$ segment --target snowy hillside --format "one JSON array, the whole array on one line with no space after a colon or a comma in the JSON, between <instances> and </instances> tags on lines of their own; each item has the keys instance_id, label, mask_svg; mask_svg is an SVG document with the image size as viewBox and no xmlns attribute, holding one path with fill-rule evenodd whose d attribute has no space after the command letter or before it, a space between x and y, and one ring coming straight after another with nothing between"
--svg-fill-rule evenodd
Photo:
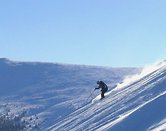
<instances>
[{"instance_id":1,"label":"snowy hillside","mask_svg":"<svg viewBox=\"0 0 166 131\"><path fill-rule=\"evenodd\" d=\"M69 131L67 130L74 131L90 130L103 131L138 131L166 131L166 63L164 62L157 65L145 68L139 75L135 75L130 78L125 79L123 83L117 85L117 87L110 91L106 94L106 98L102 100L99 100L100 96L95 97L93 101L86 105L67 115L56 120L50 125L42 129L45 130L61 130Z\"/></svg>"},{"instance_id":2,"label":"snowy hillside","mask_svg":"<svg viewBox=\"0 0 166 131\"><path fill-rule=\"evenodd\" d=\"M0 61L0 113L2 114L8 109L8 115L19 114L19 112L26 111L27 114L24 120L27 124L31 130L36 129L33 127L39 124L40 130L50 130L55 128L64 129L70 130L75 128L80 129L84 128L84 129L92 127L93 130L93 121L89 120L83 112L89 110L88 114L89 113L94 116L102 118L103 114L99 115L95 111L100 110L100 106L95 106L99 104L90 105L92 99L86 99L90 96L90 92L97 86L96 83L97 80L102 80L107 83L110 89L118 83L120 83L126 76L130 76L134 74L139 73L142 69L132 68L118 68L104 67L92 66L76 65L66 64L52 63L30 62L23 62L11 60L5 58L1 58ZM84 115L84 118L74 119L73 121L76 124L72 124L64 119L69 119L71 115L74 118L77 116ZM109 99L113 99L113 93L116 97L116 90L108 95L107 99L103 100L103 104L109 100ZM101 91L97 91L93 94L95 98ZM64 125L63 127L64 120L72 127ZM91 126L87 125L86 120L91 121ZM54 123L59 122L58 126ZM102 107L101 111L105 111ZM90 118L94 119L91 115ZM68 114L69 116L65 118ZM94 110L94 112L90 111Z\"/></svg>"}]
</instances>

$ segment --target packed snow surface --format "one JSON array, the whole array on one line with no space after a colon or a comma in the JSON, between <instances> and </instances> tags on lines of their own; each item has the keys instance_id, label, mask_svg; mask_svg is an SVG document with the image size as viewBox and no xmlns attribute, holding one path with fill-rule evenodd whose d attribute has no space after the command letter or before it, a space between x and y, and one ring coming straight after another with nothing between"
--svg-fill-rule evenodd
<instances>
[{"instance_id":1,"label":"packed snow surface","mask_svg":"<svg viewBox=\"0 0 166 131\"><path fill-rule=\"evenodd\" d=\"M115 131L145 131L143 130L151 131L149 130L156 131L166 130L166 63L164 62L157 65L145 68L140 74L132 76L132 77L124 79L124 80L121 84L117 84L115 88L110 91L106 93L105 99L99 100L101 96L96 96L90 103L85 105L73 112L55 121L52 125L43 129L50 130L64 130L79 131L83 130L110 131L110 130Z\"/></svg>"},{"instance_id":2,"label":"packed snow surface","mask_svg":"<svg viewBox=\"0 0 166 131\"><path fill-rule=\"evenodd\" d=\"M69 115L71 113L77 112L84 107L86 109L88 105L92 106L91 105L92 98L90 92L92 92L93 97L97 97L100 93L100 91L93 92L94 89L94 88L98 86L96 83L97 80L102 80L108 85L110 90L118 83L119 83L127 76L131 76L134 74L139 73L142 69L134 68L118 68L104 67L94 66L76 65L68 64L52 63L30 62L24 62L1 58L0 61L0 96L1 94L0 103L0 113L4 113L4 110L8 109L10 115L14 114L18 114L24 110L28 113L25 119L29 125L31 130L36 130L33 125L39 125L40 130L55 130L50 127L57 128L55 123L63 121L64 117ZM66 129L70 131L70 128ZM88 120L87 118L84 120Z\"/></svg>"},{"instance_id":3,"label":"packed snow surface","mask_svg":"<svg viewBox=\"0 0 166 131\"><path fill-rule=\"evenodd\" d=\"M0 96L1 94L0 103L0 114L7 108L10 111L9 114L16 114L26 109L28 113L25 119L31 124L30 130L36 130L33 125L34 123L39 125L41 131L80 131L84 130L103 131L162 131L166 130L166 65L165 61L157 65L150 66L143 69L133 68L117 68L93 66L77 65L53 63L29 62L23 62L11 60L4 58L0 59ZM96 86L97 88L96 80L103 80L108 85L109 89L105 95L104 99L100 100L100 90L93 91Z\"/></svg>"}]
</instances>

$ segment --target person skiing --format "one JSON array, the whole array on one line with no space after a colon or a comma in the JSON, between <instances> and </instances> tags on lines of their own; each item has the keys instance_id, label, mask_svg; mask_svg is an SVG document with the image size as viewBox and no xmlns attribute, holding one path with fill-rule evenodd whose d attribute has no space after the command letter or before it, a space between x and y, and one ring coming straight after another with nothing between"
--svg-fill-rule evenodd
<instances>
[{"instance_id":1,"label":"person skiing","mask_svg":"<svg viewBox=\"0 0 166 131\"><path fill-rule=\"evenodd\" d=\"M105 98L104 93L108 90L108 86L102 81L97 81L97 84L99 84L99 87L98 88L94 88L96 89L94 90L99 89L101 88L101 99Z\"/></svg>"}]
</instances>

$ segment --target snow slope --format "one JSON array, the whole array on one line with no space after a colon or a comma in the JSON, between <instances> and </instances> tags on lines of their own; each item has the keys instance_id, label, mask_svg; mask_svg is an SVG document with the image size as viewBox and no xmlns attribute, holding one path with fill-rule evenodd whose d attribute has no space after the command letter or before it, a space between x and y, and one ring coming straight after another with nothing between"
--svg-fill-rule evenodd
<instances>
[{"instance_id":1,"label":"snow slope","mask_svg":"<svg viewBox=\"0 0 166 131\"><path fill-rule=\"evenodd\" d=\"M55 120L52 124L43 128L43 130L50 130L57 131L55 130L76 131L88 130L99 131L146 131L144 130L151 131L162 131L166 130L166 61L157 65L145 68L140 74L131 77L124 80L123 83L117 85L117 87L110 91L106 94L106 98L100 101L100 96L95 97L92 104L91 102L81 107L75 111L65 116Z\"/></svg>"},{"instance_id":2,"label":"snow slope","mask_svg":"<svg viewBox=\"0 0 166 131\"><path fill-rule=\"evenodd\" d=\"M10 114L17 114L23 110L27 110L28 114L25 119L30 124L40 124L40 130L50 130L58 127L55 123L58 122L60 127L58 129L79 129L83 128L86 129L84 125L88 126L86 120L90 121L95 119L91 116L90 120L85 114L84 119L79 119L77 123L77 119L73 119L74 124L76 120L76 126L72 127L73 124L67 121L71 126L71 127L61 126L65 119L70 119L70 115L71 117L76 118L76 114L77 116L84 115L83 111L90 110L86 113L92 113L94 116L102 118L95 112L100 110L97 103L91 106L91 98L87 99L90 95L90 91L91 91L97 86L96 83L97 80L102 80L107 83L110 89L118 83L122 81L126 76L130 76L141 71L141 69L133 68L119 68L103 67L93 66L77 65L54 63L28 62L23 62L2 58L0 60L0 114L6 107L10 110ZM112 95L118 92L113 92L109 94L107 99L103 100L103 106L107 103L109 98L112 99ZM101 91L97 91L93 95L95 98ZM68 118L64 117L70 114ZM88 127L90 129L94 129L93 125L92 128ZM101 111L105 111L102 107ZM93 114L91 110L95 110ZM35 128L31 127L30 129L32 130ZM81 122L81 124L78 123Z\"/></svg>"}]
</instances>

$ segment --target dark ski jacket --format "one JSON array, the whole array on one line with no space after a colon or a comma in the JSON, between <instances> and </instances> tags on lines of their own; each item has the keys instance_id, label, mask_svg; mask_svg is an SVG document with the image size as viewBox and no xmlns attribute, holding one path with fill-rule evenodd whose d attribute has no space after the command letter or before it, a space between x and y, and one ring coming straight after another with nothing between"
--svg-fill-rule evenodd
<instances>
[{"instance_id":1,"label":"dark ski jacket","mask_svg":"<svg viewBox=\"0 0 166 131\"><path fill-rule=\"evenodd\" d=\"M108 90L108 86L102 81L99 82L99 87L94 89L101 89L99 88L103 89L100 91L105 92Z\"/></svg>"}]
</instances>

